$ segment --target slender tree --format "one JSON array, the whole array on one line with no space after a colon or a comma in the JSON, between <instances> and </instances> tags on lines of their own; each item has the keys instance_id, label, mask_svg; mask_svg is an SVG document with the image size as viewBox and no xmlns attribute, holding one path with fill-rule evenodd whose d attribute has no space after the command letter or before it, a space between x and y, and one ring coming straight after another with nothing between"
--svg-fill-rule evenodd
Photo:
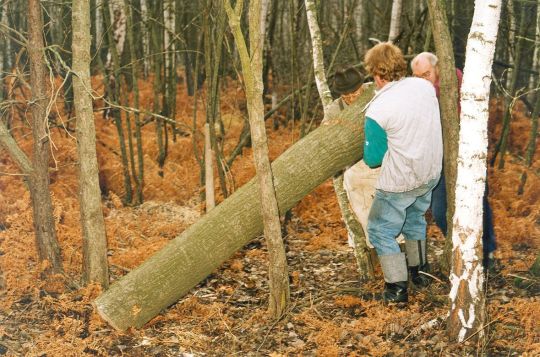
<instances>
[{"instance_id":1,"label":"slender tree","mask_svg":"<svg viewBox=\"0 0 540 357\"><path fill-rule=\"evenodd\" d=\"M41 0L28 0L29 37L27 49L30 61L30 81L32 96L31 106L33 141L33 155L32 160L33 174L30 178L30 182L34 219L34 227L39 258L42 261L48 261L52 272L62 272L62 265L59 245L57 239L54 223L52 199L49 189L49 174L50 144L49 133L47 125L48 117L47 107L50 97L47 91L45 80L45 65L43 35L43 25L41 5Z\"/></svg>"},{"instance_id":2,"label":"slender tree","mask_svg":"<svg viewBox=\"0 0 540 357\"><path fill-rule=\"evenodd\" d=\"M459 147L456 192L456 209L454 214L452 235L453 251L452 269L450 276L451 286L450 297L451 307L448 328L451 337L461 342L470 335L479 332L480 338L485 318L483 284L484 279L482 263L482 204L486 177L487 143L487 125L489 113L489 98L493 60L501 7L501 0L477 0L467 46L462 91Z\"/></svg>"},{"instance_id":3,"label":"slender tree","mask_svg":"<svg viewBox=\"0 0 540 357\"><path fill-rule=\"evenodd\" d=\"M134 33L141 26L134 21L140 18L140 13L137 17L133 12L128 0L124 0L124 11L126 14L126 30L131 62L130 64L131 70L131 79L134 96L134 104L135 108L139 108L140 98L140 94L138 82L139 68L137 53L141 54L143 47L141 41L135 39ZM132 164L132 171L135 171L135 166L137 167L136 172L133 176L136 182L135 189L136 187L136 197L135 201L139 204L143 202L144 170L143 149L140 116L139 112L134 112L135 126L135 133L137 152L137 165ZM139 48L141 52L136 52L136 48Z\"/></svg>"},{"instance_id":4,"label":"slender tree","mask_svg":"<svg viewBox=\"0 0 540 357\"><path fill-rule=\"evenodd\" d=\"M74 80L73 78L75 106L77 121L76 127L78 156L79 160L79 189L81 221L83 236L83 281L88 282L97 282L107 289L109 281L107 257L107 242L101 202L101 198L98 175L98 165L96 152L95 129L91 91L90 73L90 8L87 0L73 0L72 14L73 18L73 23L78 25L73 27L73 40L72 47Z\"/></svg>"},{"instance_id":5,"label":"slender tree","mask_svg":"<svg viewBox=\"0 0 540 357\"><path fill-rule=\"evenodd\" d=\"M390 28L389 32L388 41L393 42L398 36L401 30L401 20L402 4L402 0L393 0L392 7Z\"/></svg>"},{"instance_id":6,"label":"slender tree","mask_svg":"<svg viewBox=\"0 0 540 357\"><path fill-rule=\"evenodd\" d=\"M206 209L207 212L215 207L214 177L214 171L213 167L214 157L211 142L209 124L205 122L204 131L204 135L205 139L204 143L205 179L205 187Z\"/></svg>"},{"instance_id":7,"label":"slender tree","mask_svg":"<svg viewBox=\"0 0 540 357\"><path fill-rule=\"evenodd\" d=\"M540 1L537 1L536 8L536 15L535 38L535 42L533 54L532 70L540 72ZM531 74L529 81L529 90L533 90L535 82L535 76ZM534 97L534 93L531 93L531 102ZM538 83L540 86L540 81Z\"/></svg>"},{"instance_id":8,"label":"slender tree","mask_svg":"<svg viewBox=\"0 0 540 357\"><path fill-rule=\"evenodd\" d=\"M498 168L500 169L504 168L505 161L504 158L506 153L510 128L510 123L512 119L512 113L514 105L516 101L517 88L519 73L521 67L522 57L523 40L525 36L526 26L526 8L525 4L522 4L518 38L515 48L514 61L514 67L511 73L507 95L505 98L505 110L503 120L503 127L501 135L492 158L491 164L493 166L498 155L499 157Z\"/></svg>"},{"instance_id":9,"label":"slender tree","mask_svg":"<svg viewBox=\"0 0 540 357\"><path fill-rule=\"evenodd\" d=\"M366 243L365 236L365 232L350 208L348 197L343 185L343 174L341 173L333 178L333 183L341 213L343 218L349 235L352 239L354 243L355 256L357 260L359 274L362 280L373 276L373 265L370 259L369 250ZM329 119L328 109L332 102L332 98L326 77L324 64L323 53L320 29L317 21L315 1L311 0L305 0L307 17L312 43L313 61L316 85L323 105L323 110L325 114L325 118Z\"/></svg>"},{"instance_id":10,"label":"slender tree","mask_svg":"<svg viewBox=\"0 0 540 357\"><path fill-rule=\"evenodd\" d=\"M269 312L275 318L281 317L288 305L290 297L288 278L288 270L279 217L279 212L274 185L274 181L269 159L266 132L264 121L263 86L262 77L262 65L266 18L268 0L251 0L249 6L249 53L240 26L240 18L242 13L243 1L237 1L234 10L231 6L229 0L224 0L224 5L229 19L229 23L239 52L244 78L254 156L261 200L261 208L263 217L264 231L269 253L269 285L270 289Z\"/></svg>"},{"instance_id":11,"label":"slender tree","mask_svg":"<svg viewBox=\"0 0 540 357\"><path fill-rule=\"evenodd\" d=\"M527 173L531 166L533 161L534 154L536 150L536 142L538 134L538 123L540 112L540 92L537 96L536 104L531 115L531 120L532 122L528 145L527 148L525 160L525 168L521 175L520 182L518 189L518 193L519 195L523 194L525 185L527 178ZM540 79L538 82L540 86Z\"/></svg>"},{"instance_id":12,"label":"slender tree","mask_svg":"<svg viewBox=\"0 0 540 357\"><path fill-rule=\"evenodd\" d=\"M447 237L445 253L442 265L444 270L449 271L452 243L450 238L452 235L452 221L455 208L455 191L459 135L459 117L457 104L459 100L458 93L458 84L451 37L446 16L446 10L443 0L427 0L429 10L430 26L433 30L433 37L437 55L439 59L438 68L439 66L440 89L440 93L445 93L439 97L440 104L443 135L444 155L444 163L443 167L446 184L447 200Z\"/></svg>"}]
</instances>

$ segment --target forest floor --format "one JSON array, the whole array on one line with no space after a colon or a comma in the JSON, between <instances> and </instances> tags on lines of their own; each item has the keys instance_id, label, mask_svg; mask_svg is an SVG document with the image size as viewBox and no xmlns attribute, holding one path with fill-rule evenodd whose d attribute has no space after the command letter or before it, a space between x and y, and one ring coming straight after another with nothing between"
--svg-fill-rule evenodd
<instances>
[{"instance_id":1,"label":"forest floor","mask_svg":"<svg viewBox=\"0 0 540 357\"><path fill-rule=\"evenodd\" d=\"M65 274L45 281L39 279L43 266L37 263L29 193L21 177L4 173L16 173L17 169L4 151L0 158L0 251L0 355L55 356L117 355L132 356L218 356L243 355L394 356L474 356L486 353L495 356L536 356L540 354L540 281L526 274L540 248L540 154L538 147L523 195L517 195L519 178L524 169L523 157L530 130L530 119L525 116L523 108L517 107L512 125L509 154L504 170L489 169L489 198L493 207L498 245L496 271L489 273L487 281L487 314L484 344L470 340L458 345L448 340L444 324L448 311L449 281L444 277L423 291L411 291L408 307L400 308L361 298L358 291L378 293L383 288L382 273L378 267L374 281L359 284L354 257L348 244L331 180L322 184L295 207L287 227L286 245L291 281L291 307L280 321L272 321L267 314L267 252L262 236L253 240L183 298L140 329L118 332L105 323L94 310L92 303L101 290L98 286L80 287L82 259L77 180L77 160L74 134L61 127L52 129L53 154L51 180L56 226L62 250ZM200 202L199 167L193 151L193 135L180 135L170 145L163 178L158 175L154 127L153 122L143 127L145 168L144 203L137 206L123 205L124 190L116 129L113 122L96 110L97 142L112 283L128 272L201 217L204 207ZM226 135L223 139L225 153L229 153L236 144L244 122L242 91L233 81L223 95L221 106ZM298 122L272 130L269 120L268 129L271 160L299 139ZM231 168L235 188L239 187L255 175L251 149L244 149ZM428 238L430 256L436 275L440 275L437 265L444 242L441 232L430 222ZM181 85L177 103L177 119L191 127L194 99L186 95ZM14 135L27 153L31 151L30 131L24 121L13 121ZM493 101L491 108L490 139L498 138L502 114L500 105ZM140 81L143 107L152 108L152 96L148 82ZM197 114L199 130L204 119L204 104L201 100ZM514 284L517 275L530 279L518 287ZM94 86L100 91L100 78L94 78ZM202 148L201 136L197 133L197 148ZM104 104L96 101L96 109ZM216 179L216 193L220 190Z\"/></svg>"}]
</instances>

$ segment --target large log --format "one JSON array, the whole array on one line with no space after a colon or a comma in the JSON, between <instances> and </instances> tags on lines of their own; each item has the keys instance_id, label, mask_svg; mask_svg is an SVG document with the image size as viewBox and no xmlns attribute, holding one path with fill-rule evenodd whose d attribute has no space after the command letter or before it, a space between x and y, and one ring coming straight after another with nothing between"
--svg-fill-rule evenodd
<instances>
[{"instance_id":1,"label":"large log","mask_svg":"<svg viewBox=\"0 0 540 357\"><path fill-rule=\"evenodd\" d=\"M118 330L124 330L130 327L140 327L183 296L192 288L216 269L234 253L254 238L262 233L263 228L257 180L253 179L138 267L120 279L96 299L94 304L99 314L111 325ZM373 96L373 88L371 85L354 104L341 113L340 117L329 120L323 125L292 146L271 164L280 212L286 212L319 185L346 167L355 163L362 158L364 136L363 129L364 117L361 111L366 104Z\"/></svg>"}]
</instances>

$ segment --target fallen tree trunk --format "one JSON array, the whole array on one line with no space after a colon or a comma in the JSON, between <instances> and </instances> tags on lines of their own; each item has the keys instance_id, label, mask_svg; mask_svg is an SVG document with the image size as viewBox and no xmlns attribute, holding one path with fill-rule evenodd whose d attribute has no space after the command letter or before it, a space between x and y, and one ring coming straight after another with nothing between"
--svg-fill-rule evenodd
<instances>
[{"instance_id":1,"label":"fallen tree trunk","mask_svg":"<svg viewBox=\"0 0 540 357\"><path fill-rule=\"evenodd\" d=\"M199 282L210 274L239 249L264 231L260 206L257 180L253 179L246 184L133 271L120 279L94 301L99 314L116 329L124 330L130 327L140 327L187 293ZM291 147L272 163L278 205L281 213L286 212L319 185L346 167L355 163L362 158L364 136L363 129L364 117L360 112L373 95L373 89L371 85L353 105L340 113L340 117L330 120Z\"/></svg>"}]
</instances>

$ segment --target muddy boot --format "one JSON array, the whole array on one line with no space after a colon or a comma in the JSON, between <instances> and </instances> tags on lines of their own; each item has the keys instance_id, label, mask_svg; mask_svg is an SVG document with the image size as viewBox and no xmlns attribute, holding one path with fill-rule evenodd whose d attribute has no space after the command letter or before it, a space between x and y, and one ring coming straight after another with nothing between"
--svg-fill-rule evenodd
<instances>
[{"instance_id":1,"label":"muddy boot","mask_svg":"<svg viewBox=\"0 0 540 357\"><path fill-rule=\"evenodd\" d=\"M407 286L407 280L408 276L405 255L404 253L400 253L396 254L379 256L379 260L383 271L385 282L385 288L383 294L383 300L387 303L405 303L408 301Z\"/></svg>"},{"instance_id":2,"label":"muddy boot","mask_svg":"<svg viewBox=\"0 0 540 357\"><path fill-rule=\"evenodd\" d=\"M429 264L427 263L426 244L426 240L410 240L406 239L405 243L408 265L410 275L412 283L416 288L421 289L426 287L430 285L431 281L430 277L421 272L429 272Z\"/></svg>"}]
</instances>

